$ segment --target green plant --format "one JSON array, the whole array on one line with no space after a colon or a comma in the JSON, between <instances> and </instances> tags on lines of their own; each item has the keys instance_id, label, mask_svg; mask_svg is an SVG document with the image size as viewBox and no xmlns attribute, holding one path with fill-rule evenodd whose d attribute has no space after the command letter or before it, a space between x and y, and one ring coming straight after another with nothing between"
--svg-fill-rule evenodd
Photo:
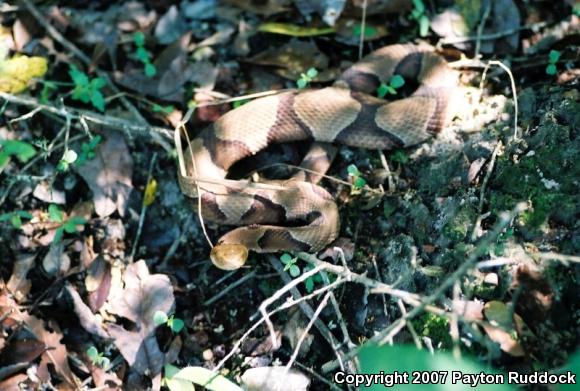
<instances>
[{"instance_id":1,"label":"green plant","mask_svg":"<svg viewBox=\"0 0 580 391\"><path fill-rule=\"evenodd\" d=\"M297 80L296 84L299 89L302 89L309 85L314 79L318 74L318 71L314 68L309 68L306 73L301 73L301 77Z\"/></svg>"},{"instance_id":2,"label":"green plant","mask_svg":"<svg viewBox=\"0 0 580 391\"><path fill-rule=\"evenodd\" d=\"M133 38L134 43L137 47L135 54L136 58L143 63L144 67L144 72L147 77L151 78L155 76L157 72L155 65L151 61L152 56L150 52L146 50L145 45L145 35L139 31L134 33Z\"/></svg>"},{"instance_id":3,"label":"green plant","mask_svg":"<svg viewBox=\"0 0 580 391\"><path fill-rule=\"evenodd\" d=\"M168 105L162 106L158 104L152 104L152 108L153 112L157 112L165 114L169 114L173 112L175 109L173 105Z\"/></svg>"},{"instance_id":4,"label":"green plant","mask_svg":"<svg viewBox=\"0 0 580 391\"><path fill-rule=\"evenodd\" d=\"M376 28L372 26L366 25L364 31L364 36L367 37L373 37L378 34L377 33L377 29ZM353 36L357 37L360 36L363 31L362 28L362 24L358 23L353 26Z\"/></svg>"},{"instance_id":5,"label":"green plant","mask_svg":"<svg viewBox=\"0 0 580 391\"><path fill-rule=\"evenodd\" d=\"M460 359L455 359L452 354L437 351L433 354L426 349L420 350L413 346L407 345L387 345L379 346L367 344L360 351L358 355L360 362L360 374L378 373L385 373L380 380L365 388L365 390L384 390L394 386L399 390L413 390L419 388L423 390L432 391L448 389L466 389L477 386L477 390L496 390L503 391L515 389L508 385L504 375L496 372L465 355ZM485 374L491 378L498 379L493 382L479 382L479 376L464 376L464 374ZM340 383L343 378L335 376L334 380ZM387 367L389 373L384 372ZM359 389L355 383L355 388Z\"/></svg>"},{"instance_id":6,"label":"green plant","mask_svg":"<svg viewBox=\"0 0 580 391\"><path fill-rule=\"evenodd\" d=\"M56 230L54 238L52 243L57 243L61 240L64 233L75 233L78 225L82 225L86 224L86 220L80 216L73 216L65 220L64 217L64 213L58 206L54 204L50 204L48 208L49 221L60 224L60 225Z\"/></svg>"},{"instance_id":7,"label":"green plant","mask_svg":"<svg viewBox=\"0 0 580 391\"><path fill-rule=\"evenodd\" d=\"M174 315L169 316L162 311L156 311L153 320L155 325L158 326L165 324L175 333L179 333L183 329L184 325L184 321L178 318L175 318Z\"/></svg>"},{"instance_id":8,"label":"green plant","mask_svg":"<svg viewBox=\"0 0 580 391\"><path fill-rule=\"evenodd\" d=\"M81 151L79 156L75 163L78 165L82 165L88 160L92 160L95 156L95 150L99 143L101 142L102 138L99 134L93 138L89 142L81 144Z\"/></svg>"},{"instance_id":9,"label":"green plant","mask_svg":"<svg viewBox=\"0 0 580 391\"><path fill-rule=\"evenodd\" d=\"M10 221L13 227L17 229L21 228L22 224L22 220L23 218L28 219L32 219L33 217L31 214L25 211L20 210L2 214L0 216L0 222Z\"/></svg>"},{"instance_id":10,"label":"green plant","mask_svg":"<svg viewBox=\"0 0 580 391\"><path fill-rule=\"evenodd\" d=\"M407 154L404 150L398 149L397 148L390 156L390 160L397 163L402 164L406 164L409 160L409 158Z\"/></svg>"},{"instance_id":11,"label":"green plant","mask_svg":"<svg viewBox=\"0 0 580 391\"><path fill-rule=\"evenodd\" d=\"M75 151L71 149L67 149L63 154L58 164L57 165L57 171L62 172L67 172L70 167L70 165L77 161L78 156L76 152Z\"/></svg>"},{"instance_id":12,"label":"green plant","mask_svg":"<svg viewBox=\"0 0 580 391\"><path fill-rule=\"evenodd\" d=\"M285 265L284 267L284 271L288 271L290 275L294 278L298 277L301 273L301 272L300 268L296 265L297 261L297 257L292 257L289 253L285 253L280 257L280 261Z\"/></svg>"},{"instance_id":13,"label":"green plant","mask_svg":"<svg viewBox=\"0 0 580 391\"><path fill-rule=\"evenodd\" d=\"M84 103L91 103L93 107L97 108L99 111L104 112L105 108L105 100L101 89L106 85L106 81L100 77L89 79L88 75L81 71L74 65L70 65L69 74L74 84L74 88L72 93L72 97L74 100L78 100Z\"/></svg>"},{"instance_id":14,"label":"green plant","mask_svg":"<svg viewBox=\"0 0 580 391\"><path fill-rule=\"evenodd\" d=\"M353 178L353 189L355 190L359 190L363 188L366 184L366 180L362 177L360 172L356 166L356 165L352 164L347 167L347 169L348 175Z\"/></svg>"},{"instance_id":15,"label":"green plant","mask_svg":"<svg viewBox=\"0 0 580 391\"><path fill-rule=\"evenodd\" d=\"M95 346L91 346L86 351L87 355L92 362L93 365L96 365L102 367L100 368L105 368L109 366L110 362L110 360L106 357L104 357L104 353L98 351L98 350Z\"/></svg>"},{"instance_id":16,"label":"green plant","mask_svg":"<svg viewBox=\"0 0 580 391\"><path fill-rule=\"evenodd\" d=\"M551 76L556 75L557 71L556 62L560 59L561 55L561 51L551 50L549 54L549 63L547 67L546 68L546 74L551 75Z\"/></svg>"},{"instance_id":17,"label":"green plant","mask_svg":"<svg viewBox=\"0 0 580 391\"><path fill-rule=\"evenodd\" d=\"M399 75L392 75L388 83L389 84L381 83L377 90L377 96L380 98L384 98L388 94L394 95L398 92L396 90L404 85L405 81L403 77Z\"/></svg>"},{"instance_id":18,"label":"green plant","mask_svg":"<svg viewBox=\"0 0 580 391\"><path fill-rule=\"evenodd\" d=\"M411 13L410 18L414 20L418 23L419 29L419 35L424 38L428 32L430 24L429 20L426 14L426 9L425 5L422 0L413 0L414 7Z\"/></svg>"},{"instance_id":19,"label":"green plant","mask_svg":"<svg viewBox=\"0 0 580 391\"><path fill-rule=\"evenodd\" d=\"M29 160L36 155L36 149L31 145L25 142L17 140L0 140L0 171L9 163L11 157L15 156L20 162L25 163Z\"/></svg>"}]
</instances>

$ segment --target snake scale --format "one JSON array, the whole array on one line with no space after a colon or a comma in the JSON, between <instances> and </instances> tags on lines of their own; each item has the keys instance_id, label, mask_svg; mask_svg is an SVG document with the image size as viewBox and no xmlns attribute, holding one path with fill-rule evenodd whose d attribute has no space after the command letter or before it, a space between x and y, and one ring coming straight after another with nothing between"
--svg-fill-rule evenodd
<instances>
[{"instance_id":1,"label":"snake scale","mask_svg":"<svg viewBox=\"0 0 580 391\"><path fill-rule=\"evenodd\" d=\"M387 150L419 144L441 130L450 120L453 95L458 83L457 73L449 68L447 62L430 47L410 44L398 44L384 47L371 53L347 69L332 86L320 89L297 90L259 98L228 112L198 134L192 141L183 155L178 172L180 188L186 196L197 199L204 220L226 225L240 226L223 235L211 252L211 260L221 269L234 269L244 264L250 250L259 252L294 251L314 252L321 250L338 236L340 226L338 208L331 195L316 183L321 176L301 173L287 180L272 180L256 183L246 180L227 180L228 171L233 164L264 149L270 144L304 140L316 141L300 166L323 174L329 166L331 154L325 146L333 143L362 148ZM405 80L416 80L418 87L409 97L390 102L373 96L381 83L386 82L395 74L403 76Z\"/></svg>"}]
</instances>

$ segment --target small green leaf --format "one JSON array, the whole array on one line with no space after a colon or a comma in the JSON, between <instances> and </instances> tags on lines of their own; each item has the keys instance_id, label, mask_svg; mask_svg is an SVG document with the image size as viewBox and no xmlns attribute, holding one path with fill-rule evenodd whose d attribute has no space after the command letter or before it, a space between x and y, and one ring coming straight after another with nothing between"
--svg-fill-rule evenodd
<instances>
[{"instance_id":1,"label":"small green leaf","mask_svg":"<svg viewBox=\"0 0 580 391\"><path fill-rule=\"evenodd\" d=\"M151 54L143 47L138 47L135 53L136 57L143 63L147 63L150 62Z\"/></svg>"},{"instance_id":2,"label":"small green leaf","mask_svg":"<svg viewBox=\"0 0 580 391\"><path fill-rule=\"evenodd\" d=\"M305 88L307 86L308 82L306 79L302 78L300 78L296 83L298 88L301 89Z\"/></svg>"},{"instance_id":3,"label":"small green leaf","mask_svg":"<svg viewBox=\"0 0 580 391\"><path fill-rule=\"evenodd\" d=\"M425 11L425 6L422 0L413 0L414 8L415 9L420 13L424 13Z\"/></svg>"},{"instance_id":4,"label":"small green leaf","mask_svg":"<svg viewBox=\"0 0 580 391\"><path fill-rule=\"evenodd\" d=\"M106 82L103 78L99 77L92 79L90 83L91 88L95 89L99 89L104 87L105 85L106 87Z\"/></svg>"},{"instance_id":5,"label":"small green leaf","mask_svg":"<svg viewBox=\"0 0 580 391\"><path fill-rule=\"evenodd\" d=\"M311 278L307 278L309 279L306 279L304 283L305 283L305 288L308 293L311 293L314 289L314 280Z\"/></svg>"},{"instance_id":6,"label":"small green leaf","mask_svg":"<svg viewBox=\"0 0 580 391\"><path fill-rule=\"evenodd\" d=\"M429 28L430 24L430 22L427 16L423 14L419 19L419 33L421 37L424 37L428 35Z\"/></svg>"},{"instance_id":7,"label":"small green leaf","mask_svg":"<svg viewBox=\"0 0 580 391\"><path fill-rule=\"evenodd\" d=\"M95 89L91 95L91 102L93 106L102 112L106 111L105 110L105 101L104 97L100 91Z\"/></svg>"},{"instance_id":8,"label":"small green leaf","mask_svg":"<svg viewBox=\"0 0 580 391\"><path fill-rule=\"evenodd\" d=\"M0 140L0 144L3 155L7 157L12 155L17 157L20 162L25 163L29 160L36 155L36 149L31 145L25 142L17 140ZM2 166L0 163L0 167Z\"/></svg>"},{"instance_id":9,"label":"small green leaf","mask_svg":"<svg viewBox=\"0 0 580 391\"><path fill-rule=\"evenodd\" d=\"M312 79L316 77L318 74L318 73L317 69L313 68L309 68L306 73L307 76Z\"/></svg>"},{"instance_id":10,"label":"small green leaf","mask_svg":"<svg viewBox=\"0 0 580 391\"><path fill-rule=\"evenodd\" d=\"M168 319L168 316L162 311L156 311L154 314L153 320L155 325L158 326L167 323Z\"/></svg>"},{"instance_id":11,"label":"small green leaf","mask_svg":"<svg viewBox=\"0 0 580 391\"><path fill-rule=\"evenodd\" d=\"M352 176L356 176L360 175L360 172L356 166L357 165L352 164L347 167L347 171L348 175Z\"/></svg>"},{"instance_id":12,"label":"small green leaf","mask_svg":"<svg viewBox=\"0 0 580 391\"><path fill-rule=\"evenodd\" d=\"M174 106L170 105L162 106L158 104L153 104L152 107L153 112L161 112L167 114L169 114L174 111Z\"/></svg>"},{"instance_id":13,"label":"small green leaf","mask_svg":"<svg viewBox=\"0 0 580 391\"><path fill-rule=\"evenodd\" d=\"M292 264L289 269L289 273L293 278L297 277L301 274L300 269L299 267L294 264Z\"/></svg>"},{"instance_id":14,"label":"small green leaf","mask_svg":"<svg viewBox=\"0 0 580 391\"><path fill-rule=\"evenodd\" d=\"M552 76L557 74L557 69L555 64L549 64L546 68L546 72L547 74Z\"/></svg>"},{"instance_id":15,"label":"small green leaf","mask_svg":"<svg viewBox=\"0 0 580 391\"><path fill-rule=\"evenodd\" d=\"M364 187L366 184L366 180L363 178L359 176L360 177L356 177L353 184L355 188L359 189Z\"/></svg>"},{"instance_id":16,"label":"small green leaf","mask_svg":"<svg viewBox=\"0 0 580 391\"><path fill-rule=\"evenodd\" d=\"M144 71L146 76L151 78L155 76L157 72L156 67L150 62L149 62L145 64L145 66Z\"/></svg>"},{"instance_id":17,"label":"small green leaf","mask_svg":"<svg viewBox=\"0 0 580 391\"><path fill-rule=\"evenodd\" d=\"M560 51L552 50L549 53L549 62L553 64L554 63L555 63L559 60L561 56L561 52Z\"/></svg>"},{"instance_id":18,"label":"small green leaf","mask_svg":"<svg viewBox=\"0 0 580 391\"><path fill-rule=\"evenodd\" d=\"M92 346L87 349L86 353L90 360L94 363L95 363L95 361L99 359L99 353L96 347L94 346Z\"/></svg>"},{"instance_id":19,"label":"small green leaf","mask_svg":"<svg viewBox=\"0 0 580 391\"><path fill-rule=\"evenodd\" d=\"M408 155L402 150L398 149L399 150L394 151L390 157L390 160L398 163L403 164L407 163L409 159Z\"/></svg>"},{"instance_id":20,"label":"small green leaf","mask_svg":"<svg viewBox=\"0 0 580 391\"><path fill-rule=\"evenodd\" d=\"M184 321L178 318L174 318L176 319L173 319L170 325L170 327L175 334L179 333L184 327Z\"/></svg>"},{"instance_id":21,"label":"small green leaf","mask_svg":"<svg viewBox=\"0 0 580 391\"><path fill-rule=\"evenodd\" d=\"M98 365L102 368L107 368L110 364L110 360L106 357L100 357L98 360Z\"/></svg>"},{"instance_id":22,"label":"small green leaf","mask_svg":"<svg viewBox=\"0 0 580 391\"><path fill-rule=\"evenodd\" d=\"M63 227L64 231L68 233L76 233L77 227L75 226L79 225L83 225L86 224L86 220L83 217L79 216L73 216L64 223L62 227Z\"/></svg>"},{"instance_id":23,"label":"small green leaf","mask_svg":"<svg viewBox=\"0 0 580 391\"><path fill-rule=\"evenodd\" d=\"M12 214L11 219L11 223L13 227L17 229L21 228L22 224L22 221L20 216L16 214Z\"/></svg>"},{"instance_id":24,"label":"small green leaf","mask_svg":"<svg viewBox=\"0 0 580 391\"><path fill-rule=\"evenodd\" d=\"M401 87L405 84L405 80L404 79L401 75L396 74L392 76L389 81L389 86L395 89L397 89Z\"/></svg>"},{"instance_id":25,"label":"small green leaf","mask_svg":"<svg viewBox=\"0 0 580 391\"><path fill-rule=\"evenodd\" d=\"M64 218L64 214L62 210L56 205L54 204L50 204L48 208L49 217L49 221L57 223L62 223Z\"/></svg>"},{"instance_id":26,"label":"small green leaf","mask_svg":"<svg viewBox=\"0 0 580 391\"><path fill-rule=\"evenodd\" d=\"M284 253L280 258L281 262L285 264L289 263L293 261L293 257L289 254L288 253Z\"/></svg>"},{"instance_id":27,"label":"small green leaf","mask_svg":"<svg viewBox=\"0 0 580 391\"><path fill-rule=\"evenodd\" d=\"M14 213L18 215L23 218L30 219L34 218L33 217L33 215L25 211L16 211L12 213Z\"/></svg>"},{"instance_id":28,"label":"small green leaf","mask_svg":"<svg viewBox=\"0 0 580 391\"><path fill-rule=\"evenodd\" d=\"M380 98L384 98L388 92L388 87L385 83L381 83L379 87L377 89L377 96Z\"/></svg>"},{"instance_id":29,"label":"small green leaf","mask_svg":"<svg viewBox=\"0 0 580 391\"><path fill-rule=\"evenodd\" d=\"M133 38L134 42L137 46L143 46L145 43L145 37L143 33L139 31L138 31L133 34Z\"/></svg>"},{"instance_id":30,"label":"small green leaf","mask_svg":"<svg viewBox=\"0 0 580 391\"><path fill-rule=\"evenodd\" d=\"M75 66L74 65L70 65L69 72L69 74L71 78L76 86L87 86L89 83L89 77L85 73L81 71Z\"/></svg>"},{"instance_id":31,"label":"small green leaf","mask_svg":"<svg viewBox=\"0 0 580 391\"><path fill-rule=\"evenodd\" d=\"M365 38L372 38L376 36L378 32L376 28L372 26L366 25L364 30L364 34ZM362 32L362 24L358 24L353 27L353 36L360 36Z\"/></svg>"}]
</instances>

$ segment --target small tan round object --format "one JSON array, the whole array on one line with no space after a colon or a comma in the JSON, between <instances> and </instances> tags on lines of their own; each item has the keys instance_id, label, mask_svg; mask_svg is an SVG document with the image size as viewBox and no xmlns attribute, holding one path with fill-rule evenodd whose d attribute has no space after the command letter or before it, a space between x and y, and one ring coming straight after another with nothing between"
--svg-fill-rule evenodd
<instances>
[{"instance_id":1,"label":"small tan round object","mask_svg":"<svg viewBox=\"0 0 580 391\"><path fill-rule=\"evenodd\" d=\"M248 248L241 244L218 244L212 248L210 255L210 259L215 266L223 270L236 270L244 265L248 257Z\"/></svg>"}]
</instances>

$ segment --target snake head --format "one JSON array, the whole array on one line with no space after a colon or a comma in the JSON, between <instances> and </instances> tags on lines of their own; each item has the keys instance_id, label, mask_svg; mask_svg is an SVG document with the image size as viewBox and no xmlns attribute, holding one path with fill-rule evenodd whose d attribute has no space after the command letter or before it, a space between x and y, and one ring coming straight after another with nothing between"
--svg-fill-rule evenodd
<instances>
[{"instance_id":1,"label":"snake head","mask_svg":"<svg viewBox=\"0 0 580 391\"><path fill-rule=\"evenodd\" d=\"M222 243L213 247L210 254L210 258L213 264L220 269L225 270L236 270L244 265L248 257L248 249L245 245L239 244L232 244Z\"/></svg>"}]
</instances>

